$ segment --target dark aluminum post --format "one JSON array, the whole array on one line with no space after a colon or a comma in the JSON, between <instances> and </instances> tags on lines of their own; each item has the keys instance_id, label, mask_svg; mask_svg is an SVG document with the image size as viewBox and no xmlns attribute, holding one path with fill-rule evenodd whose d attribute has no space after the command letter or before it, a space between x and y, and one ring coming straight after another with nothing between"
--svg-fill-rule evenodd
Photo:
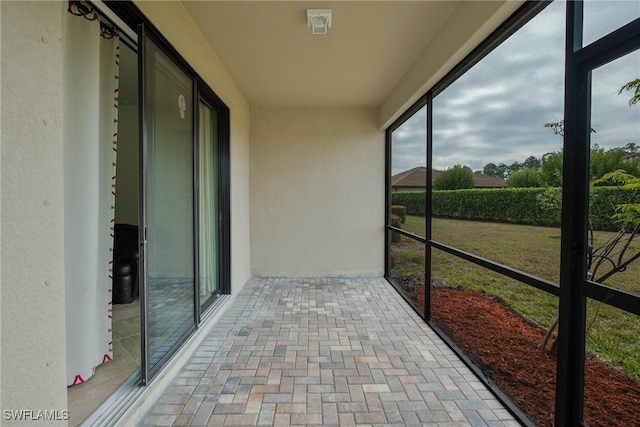
<instances>
[{"instance_id":1,"label":"dark aluminum post","mask_svg":"<svg viewBox=\"0 0 640 427\"><path fill-rule=\"evenodd\" d=\"M555 426L580 426L583 417L586 297L583 290L586 276L586 228L588 212L589 115L590 105L590 73L577 63L575 52L582 47L582 2L568 1L567 6L565 68L564 151L562 215L562 232L558 348Z\"/></svg>"},{"instance_id":2,"label":"dark aluminum post","mask_svg":"<svg viewBox=\"0 0 640 427\"><path fill-rule=\"evenodd\" d=\"M390 278L391 274L390 261L391 240L390 236L391 232L388 227L391 223L391 205L392 201L391 176L392 148L391 150L392 140L392 132L390 127L385 132L385 193L385 201L384 236L385 254L384 277Z\"/></svg>"},{"instance_id":3,"label":"dark aluminum post","mask_svg":"<svg viewBox=\"0 0 640 427\"><path fill-rule=\"evenodd\" d=\"M146 181L147 126L146 117L146 89L145 84L146 62L144 56L146 52L146 29L144 24L140 23L137 27L138 43L138 106L139 170L139 221L139 255L138 278L140 301L141 349L141 384L146 386L150 378L148 363L149 359L148 344L148 312L147 307L148 301L147 278L147 228L146 213L147 209L145 185Z\"/></svg>"},{"instance_id":4,"label":"dark aluminum post","mask_svg":"<svg viewBox=\"0 0 640 427\"><path fill-rule=\"evenodd\" d=\"M432 159L433 137L432 124L433 126L432 103L433 98L432 91L428 91L426 101L426 161L425 212L425 233L426 241L424 249L425 251L425 291L424 316L426 320L431 320L431 269L432 249L431 245L432 231L432 175L433 164Z\"/></svg>"},{"instance_id":5,"label":"dark aluminum post","mask_svg":"<svg viewBox=\"0 0 640 427\"><path fill-rule=\"evenodd\" d=\"M194 282L193 286L194 296L193 300L194 308L194 323L197 327L201 321L200 278L200 209L201 205L200 192L200 151L201 139L199 138L200 114L200 98L197 78L194 79L192 87L192 103L191 107L192 111L192 180L193 184L192 195L192 219L193 237L192 248L194 256L193 263L193 268Z\"/></svg>"}]
</instances>

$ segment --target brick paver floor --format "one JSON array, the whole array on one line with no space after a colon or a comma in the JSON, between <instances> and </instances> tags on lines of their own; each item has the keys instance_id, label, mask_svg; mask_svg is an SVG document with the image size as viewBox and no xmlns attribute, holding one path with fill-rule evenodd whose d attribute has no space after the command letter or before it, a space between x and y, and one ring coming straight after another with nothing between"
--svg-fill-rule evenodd
<instances>
[{"instance_id":1,"label":"brick paver floor","mask_svg":"<svg viewBox=\"0 0 640 427\"><path fill-rule=\"evenodd\" d=\"M249 281L163 395L143 418L144 425L213 426L233 425L246 426L332 425L519 426L515 420L470 371L422 320L384 279L308 279L254 278Z\"/></svg>"}]
</instances>

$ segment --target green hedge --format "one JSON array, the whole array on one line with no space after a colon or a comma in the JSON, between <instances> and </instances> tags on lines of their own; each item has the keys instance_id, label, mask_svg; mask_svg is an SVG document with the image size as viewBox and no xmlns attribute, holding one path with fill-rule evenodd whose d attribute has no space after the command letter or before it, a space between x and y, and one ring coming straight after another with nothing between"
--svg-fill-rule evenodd
<instances>
[{"instance_id":1,"label":"green hedge","mask_svg":"<svg viewBox=\"0 0 640 427\"><path fill-rule=\"evenodd\" d=\"M401 228L402 221L400 216L393 214L391 216L391 224L392 226L397 228Z\"/></svg>"},{"instance_id":2,"label":"green hedge","mask_svg":"<svg viewBox=\"0 0 640 427\"><path fill-rule=\"evenodd\" d=\"M405 223L406 220L407 208L406 206L398 205L392 205L391 207L391 211L392 215L395 215L399 217L401 221L401 223Z\"/></svg>"},{"instance_id":3,"label":"green hedge","mask_svg":"<svg viewBox=\"0 0 640 427\"><path fill-rule=\"evenodd\" d=\"M561 194L559 188L504 188L500 189L473 189L433 191L433 216L471 220L479 220L558 227L561 221ZM591 191L590 204L590 218L595 230L616 230L620 227L612 222L611 216L614 212L614 206L630 202L634 192L616 187L593 187ZM425 192L398 192L392 194L392 204L406 206L408 215L425 215Z\"/></svg>"},{"instance_id":4,"label":"green hedge","mask_svg":"<svg viewBox=\"0 0 640 427\"><path fill-rule=\"evenodd\" d=\"M418 215L425 216L425 208L426 204L425 199L425 192L393 192L392 195L392 205L400 205L406 207L406 213L410 215Z\"/></svg>"},{"instance_id":5,"label":"green hedge","mask_svg":"<svg viewBox=\"0 0 640 427\"><path fill-rule=\"evenodd\" d=\"M622 204L632 203L639 203L638 197L633 190L626 190L616 187L595 187L591 189L590 205L590 219L595 230L604 230L615 231L620 229L620 225L612 223L611 216L614 212L615 207Z\"/></svg>"},{"instance_id":6,"label":"green hedge","mask_svg":"<svg viewBox=\"0 0 640 427\"><path fill-rule=\"evenodd\" d=\"M543 188L506 188L504 189L477 189L444 191L434 192L433 199L433 214L437 216L473 220L482 220L548 226L560 226L560 209L552 203L547 202L548 208L544 208L543 195L548 189Z\"/></svg>"},{"instance_id":7,"label":"green hedge","mask_svg":"<svg viewBox=\"0 0 640 427\"><path fill-rule=\"evenodd\" d=\"M395 214L391 214L391 224L393 227L400 228L402 223L401 217ZM395 243L399 242L401 238L400 234L396 232L392 232L391 235L391 240L394 244Z\"/></svg>"}]
</instances>

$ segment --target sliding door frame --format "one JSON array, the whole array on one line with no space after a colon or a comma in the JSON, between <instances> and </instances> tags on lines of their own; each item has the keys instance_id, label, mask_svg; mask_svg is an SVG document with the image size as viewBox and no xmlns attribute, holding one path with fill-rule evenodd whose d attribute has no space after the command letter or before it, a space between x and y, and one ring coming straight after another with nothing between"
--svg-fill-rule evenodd
<instances>
[{"instance_id":1,"label":"sliding door frame","mask_svg":"<svg viewBox=\"0 0 640 427\"><path fill-rule=\"evenodd\" d=\"M197 153L195 151L197 135L197 88L192 75L163 48L161 40L142 23L138 25L139 103L139 125L141 131L139 135L141 151L139 159L140 183L141 190L139 228L143 234L144 238L140 253L140 259L143 266L139 281L141 285L141 314L142 341L141 362L142 383L147 384L149 380L155 376L191 335L195 332L199 318L196 308L198 304L198 285L197 238L198 230L195 181L197 183L196 166ZM147 202L149 196L149 181L158 175L149 175L150 151L157 144L150 142L163 135L149 134L150 124L148 120L148 111L156 105L148 105L147 100L154 94L146 93L150 83L149 67L153 66L147 55L151 48L151 43L191 82L191 105L187 106L192 110L190 146L191 150L190 161L191 165L191 223L189 227L192 233L191 250L191 275L193 279L191 305L190 310L192 314L191 322L184 332L159 359L152 364L150 332L151 328L151 304L149 276L149 239L155 242L156 236L148 234L149 218L150 211Z\"/></svg>"},{"instance_id":2,"label":"sliding door frame","mask_svg":"<svg viewBox=\"0 0 640 427\"><path fill-rule=\"evenodd\" d=\"M223 103L198 77L196 81L196 97L194 101L197 107L195 110L194 131L196 146L194 150L194 160L195 204L194 219L196 227L194 244L196 248L200 247L199 215L201 202L199 188L200 184L199 179L199 146L202 141L198 137L200 113L200 103L206 104L217 116L216 149L216 172L217 183L230 183L229 152L229 146L228 142L230 137L228 109L220 108ZM202 321L203 315L208 310L219 294L230 294L230 265L225 261L230 253L230 233L225 231L230 230L230 193L229 185L218 185L216 194L217 216L217 227L218 237L216 257L218 291L215 296L208 298L204 303L200 299L200 292L196 292L196 308L197 322ZM199 262L201 257L196 256L196 274L200 269ZM215 98L217 106L212 103ZM198 291L201 286L198 281ZM196 281L200 280L198 275Z\"/></svg>"},{"instance_id":3,"label":"sliding door frame","mask_svg":"<svg viewBox=\"0 0 640 427\"><path fill-rule=\"evenodd\" d=\"M193 112L193 157L193 235L194 259L193 265L194 279L194 325L153 368L149 368L148 339L148 314L145 307L148 301L148 290L146 284L146 274L149 266L145 265L147 238L145 227L146 215L144 204L145 190L145 171L142 166L139 171L139 240L141 252L139 271L141 310L141 365L141 377L142 385L147 385L167 363L175 353L197 329L208 311L212 308L214 299L204 307L200 306L199 288L198 257L199 228L198 223L198 137L199 103L201 99L218 115L217 144L217 217L218 221L216 229L219 237L217 259L217 275L219 286L218 295L229 294L231 289L230 214L230 116L229 109L225 104L160 32L132 2L107 1L103 3L110 9L132 30L138 33L138 42L139 140L140 165L142 165L148 150L145 112L148 107L144 101L145 73L144 57L146 50L145 42L147 37L183 72L194 82L191 107Z\"/></svg>"}]
</instances>

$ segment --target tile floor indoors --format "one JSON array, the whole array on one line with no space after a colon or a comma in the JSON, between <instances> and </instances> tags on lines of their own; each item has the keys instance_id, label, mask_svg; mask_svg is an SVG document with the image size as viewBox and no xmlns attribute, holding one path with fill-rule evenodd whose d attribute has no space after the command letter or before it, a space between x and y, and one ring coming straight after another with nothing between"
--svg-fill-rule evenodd
<instances>
[{"instance_id":1,"label":"tile floor indoors","mask_svg":"<svg viewBox=\"0 0 640 427\"><path fill-rule=\"evenodd\" d=\"M114 359L96 368L96 374L85 382L68 388L69 426L77 426L83 421L97 408L140 367L141 354L140 321L140 307L138 298L132 304L114 304L112 314L113 345Z\"/></svg>"},{"instance_id":2,"label":"tile floor indoors","mask_svg":"<svg viewBox=\"0 0 640 427\"><path fill-rule=\"evenodd\" d=\"M337 425L516 426L520 425L472 373L420 318L384 279L300 279L256 278L249 281L172 382L138 424L158 426L287 425Z\"/></svg>"}]
</instances>

